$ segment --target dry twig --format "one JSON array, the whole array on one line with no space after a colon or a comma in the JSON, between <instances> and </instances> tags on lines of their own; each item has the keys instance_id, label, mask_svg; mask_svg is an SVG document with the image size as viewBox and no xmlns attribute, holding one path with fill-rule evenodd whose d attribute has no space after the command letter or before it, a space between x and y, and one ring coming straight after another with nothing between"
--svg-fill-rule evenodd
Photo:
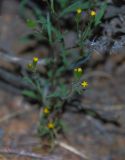
<instances>
[{"instance_id":1,"label":"dry twig","mask_svg":"<svg viewBox=\"0 0 125 160\"><path fill-rule=\"evenodd\" d=\"M0 153L3 154L15 154L19 156L24 156L32 158L34 158L42 160L62 160L62 158L61 157L53 156L42 156L41 154L37 154L33 152L28 152L24 150L19 150L13 149L3 148L5 149L0 149Z\"/></svg>"},{"instance_id":2,"label":"dry twig","mask_svg":"<svg viewBox=\"0 0 125 160\"><path fill-rule=\"evenodd\" d=\"M72 146L69 145L63 142L57 141L55 141L55 144L58 145L63 148L81 157L81 158L88 159L90 159L85 155L86 154L82 152L77 150L77 149Z\"/></svg>"}]
</instances>

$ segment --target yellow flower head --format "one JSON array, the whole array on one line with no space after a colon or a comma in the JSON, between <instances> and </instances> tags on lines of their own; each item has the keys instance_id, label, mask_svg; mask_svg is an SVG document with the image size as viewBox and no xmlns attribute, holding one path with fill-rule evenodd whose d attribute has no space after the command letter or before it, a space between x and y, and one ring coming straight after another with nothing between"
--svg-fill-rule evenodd
<instances>
[{"instance_id":1,"label":"yellow flower head","mask_svg":"<svg viewBox=\"0 0 125 160\"><path fill-rule=\"evenodd\" d=\"M75 67L74 72L77 72L77 68L76 69Z\"/></svg>"},{"instance_id":2,"label":"yellow flower head","mask_svg":"<svg viewBox=\"0 0 125 160\"><path fill-rule=\"evenodd\" d=\"M82 68L78 68L78 72L82 72Z\"/></svg>"},{"instance_id":3,"label":"yellow flower head","mask_svg":"<svg viewBox=\"0 0 125 160\"><path fill-rule=\"evenodd\" d=\"M34 63L37 63L38 61L38 57L34 57L33 60Z\"/></svg>"},{"instance_id":4,"label":"yellow flower head","mask_svg":"<svg viewBox=\"0 0 125 160\"><path fill-rule=\"evenodd\" d=\"M48 125L49 130L50 129L54 129L55 126L53 122L49 122Z\"/></svg>"},{"instance_id":5,"label":"yellow flower head","mask_svg":"<svg viewBox=\"0 0 125 160\"><path fill-rule=\"evenodd\" d=\"M96 16L96 12L95 11L91 11L90 14L92 16Z\"/></svg>"},{"instance_id":6,"label":"yellow flower head","mask_svg":"<svg viewBox=\"0 0 125 160\"><path fill-rule=\"evenodd\" d=\"M49 114L50 112L48 108L49 107L45 107L43 110L44 115L45 114Z\"/></svg>"},{"instance_id":7,"label":"yellow flower head","mask_svg":"<svg viewBox=\"0 0 125 160\"><path fill-rule=\"evenodd\" d=\"M82 68L75 68L74 71L75 72L81 73L82 72Z\"/></svg>"},{"instance_id":8,"label":"yellow flower head","mask_svg":"<svg viewBox=\"0 0 125 160\"><path fill-rule=\"evenodd\" d=\"M83 9L79 8L77 10L77 14L81 14L82 10Z\"/></svg>"},{"instance_id":9,"label":"yellow flower head","mask_svg":"<svg viewBox=\"0 0 125 160\"><path fill-rule=\"evenodd\" d=\"M81 84L83 88L86 88L88 86L88 82L84 81L81 83Z\"/></svg>"}]
</instances>

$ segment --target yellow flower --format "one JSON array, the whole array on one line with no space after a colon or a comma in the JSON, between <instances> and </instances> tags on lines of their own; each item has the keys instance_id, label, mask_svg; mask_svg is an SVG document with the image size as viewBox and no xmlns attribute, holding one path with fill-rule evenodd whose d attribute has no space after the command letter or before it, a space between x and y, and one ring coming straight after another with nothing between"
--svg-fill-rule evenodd
<instances>
[{"instance_id":1,"label":"yellow flower","mask_svg":"<svg viewBox=\"0 0 125 160\"><path fill-rule=\"evenodd\" d=\"M78 68L78 72L82 72L82 68Z\"/></svg>"},{"instance_id":2,"label":"yellow flower","mask_svg":"<svg viewBox=\"0 0 125 160\"><path fill-rule=\"evenodd\" d=\"M96 12L95 11L91 11L90 14L91 16L95 16L96 14Z\"/></svg>"},{"instance_id":3,"label":"yellow flower","mask_svg":"<svg viewBox=\"0 0 125 160\"><path fill-rule=\"evenodd\" d=\"M77 72L77 68L76 69L75 67L74 72Z\"/></svg>"},{"instance_id":4,"label":"yellow flower","mask_svg":"<svg viewBox=\"0 0 125 160\"><path fill-rule=\"evenodd\" d=\"M50 129L54 129L55 126L53 122L49 122L48 125L49 130Z\"/></svg>"},{"instance_id":5,"label":"yellow flower","mask_svg":"<svg viewBox=\"0 0 125 160\"><path fill-rule=\"evenodd\" d=\"M37 63L38 61L38 57L34 57L33 60L34 63Z\"/></svg>"},{"instance_id":6,"label":"yellow flower","mask_svg":"<svg viewBox=\"0 0 125 160\"><path fill-rule=\"evenodd\" d=\"M46 107L43 109L43 113L48 114L49 114L50 111L49 111L48 107Z\"/></svg>"},{"instance_id":7,"label":"yellow flower","mask_svg":"<svg viewBox=\"0 0 125 160\"><path fill-rule=\"evenodd\" d=\"M82 10L83 9L79 8L77 10L77 14L81 14Z\"/></svg>"},{"instance_id":8,"label":"yellow flower","mask_svg":"<svg viewBox=\"0 0 125 160\"><path fill-rule=\"evenodd\" d=\"M81 73L82 72L82 68L75 68L74 71L75 72Z\"/></svg>"},{"instance_id":9,"label":"yellow flower","mask_svg":"<svg viewBox=\"0 0 125 160\"><path fill-rule=\"evenodd\" d=\"M84 81L81 83L82 87L86 88L88 86L88 82Z\"/></svg>"}]
</instances>

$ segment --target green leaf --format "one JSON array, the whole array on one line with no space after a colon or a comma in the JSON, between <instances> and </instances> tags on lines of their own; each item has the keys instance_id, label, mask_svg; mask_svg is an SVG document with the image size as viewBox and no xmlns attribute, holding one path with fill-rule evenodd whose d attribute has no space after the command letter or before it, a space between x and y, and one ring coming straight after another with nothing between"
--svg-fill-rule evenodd
<instances>
[{"instance_id":1,"label":"green leaf","mask_svg":"<svg viewBox=\"0 0 125 160\"><path fill-rule=\"evenodd\" d=\"M50 79L53 75L53 73L50 69L47 73L47 74Z\"/></svg>"},{"instance_id":2,"label":"green leaf","mask_svg":"<svg viewBox=\"0 0 125 160\"><path fill-rule=\"evenodd\" d=\"M49 129L47 127L40 125L38 129L38 133L40 136L44 136L48 134L49 134Z\"/></svg>"},{"instance_id":3,"label":"green leaf","mask_svg":"<svg viewBox=\"0 0 125 160\"><path fill-rule=\"evenodd\" d=\"M65 14L70 13L75 11L79 8L84 9L88 9L89 8L89 4L91 3L87 2L84 2L84 3L80 1L78 1L72 4L61 12L59 16L59 17L63 17Z\"/></svg>"},{"instance_id":4,"label":"green leaf","mask_svg":"<svg viewBox=\"0 0 125 160\"><path fill-rule=\"evenodd\" d=\"M38 97L34 92L34 91L29 90L26 90L22 91L22 94L25 96L29 97L33 99L37 99L38 101Z\"/></svg>"},{"instance_id":5,"label":"green leaf","mask_svg":"<svg viewBox=\"0 0 125 160\"><path fill-rule=\"evenodd\" d=\"M45 24L47 24L47 22L45 18L45 16L44 18L41 14L39 17L38 23Z\"/></svg>"},{"instance_id":6,"label":"green leaf","mask_svg":"<svg viewBox=\"0 0 125 160\"><path fill-rule=\"evenodd\" d=\"M59 94L59 92L55 92L50 94L46 97L48 98L57 97L59 97L60 92Z\"/></svg>"},{"instance_id":7,"label":"green leaf","mask_svg":"<svg viewBox=\"0 0 125 160\"><path fill-rule=\"evenodd\" d=\"M70 70L75 68L79 67L85 63L90 59L91 55L91 53L88 53L87 55L80 58L71 64L69 67Z\"/></svg>"},{"instance_id":8,"label":"green leaf","mask_svg":"<svg viewBox=\"0 0 125 160\"><path fill-rule=\"evenodd\" d=\"M54 4L54 0L50 0L51 4L51 7L52 13L55 13Z\"/></svg>"},{"instance_id":9,"label":"green leaf","mask_svg":"<svg viewBox=\"0 0 125 160\"><path fill-rule=\"evenodd\" d=\"M102 18L107 7L107 3L105 3L107 2L103 3L100 9L97 13L95 19L95 25L96 27L99 23L100 24Z\"/></svg>"},{"instance_id":10,"label":"green leaf","mask_svg":"<svg viewBox=\"0 0 125 160\"><path fill-rule=\"evenodd\" d=\"M65 8L67 4L69 1L67 0L58 0L59 4L60 2L61 8Z\"/></svg>"},{"instance_id":11,"label":"green leaf","mask_svg":"<svg viewBox=\"0 0 125 160\"><path fill-rule=\"evenodd\" d=\"M28 0L23 0L20 2L19 9L20 13L23 17L24 16L25 10L25 8L28 2Z\"/></svg>"},{"instance_id":12,"label":"green leaf","mask_svg":"<svg viewBox=\"0 0 125 160\"><path fill-rule=\"evenodd\" d=\"M52 29L50 20L50 16L48 12L47 17L47 29L50 45L52 42Z\"/></svg>"},{"instance_id":13,"label":"green leaf","mask_svg":"<svg viewBox=\"0 0 125 160\"><path fill-rule=\"evenodd\" d=\"M66 68L69 64L68 57L69 53L68 50L67 50L62 46L61 50L62 54L61 53L62 60L64 64L65 68L66 70Z\"/></svg>"},{"instance_id":14,"label":"green leaf","mask_svg":"<svg viewBox=\"0 0 125 160\"><path fill-rule=\"evenodd\" d=\"M57 97L61 97L59 98L66 96L68 93L67 86L65 84L61 83L60 85L60 89L59 87L58 91L56 91L48 95L47 98Z\"/></svg>"},{"instance_id":15,"label":"green leaf","mask_svg":"<svg viewBox=\"0 0 125 160\"><path fill-rule=\"evenodd\" d=\"M37 26L36 22L34 20L28 19L26 23L28 27L33 29L34 28Z\"/></svg>"},{"instance_id":16,"label":"green leaf","mask_svg":"<svg viewBox=\"0 0 125 160\"><path fill-rule=\"evenodd\" d=\"M41 84L39 80L37 80L36 83L37 90L41 97L42 97L42 88ZM39 77L39 79L40 79L40 78Z\"/></svg>"},{"instance_id":17,"label":"green leaf","mask_svg":"<svg viewBox=\"0 0 125 160\"><path fill-rule=\"evenodd\" d=\"M56 40L55 42L59 42L62 38L63 40L63 36L59 30L54 27L52 27L52 30L54 34L55 32Z\"/></svg>"},{"instance_id":18,"label":"green leaf","mask_svg":"<svg viewBox=\"0 0 125 160\"><path fill-rule=\"evenodd\" d=\"M68 90L67 92L67 86L66 85L62 83L60 86L60 94L63 96L67 95Z\"/></svg>"},{"instance_id":19,"label":"green leaf","mask_svg":"<svg viewBox=\"0 0 125 160\"><path fill-rule=\"evenodd\" d=\"M64 66L60 67L59 67L56 72L56 76L60 76L61 73L64 72L65 68Z\"/></svg>"},{"instance_id":20,"label":"green leaf","mask_svg":"<svg viewBox=\"0 0 125 160\"><path fill-rule=\"evenodd\" d=\"M30 78L25 76L23 79L24 81L30 84L33 84L32 78L31 80Z\"/></svg>"}]
</instances>

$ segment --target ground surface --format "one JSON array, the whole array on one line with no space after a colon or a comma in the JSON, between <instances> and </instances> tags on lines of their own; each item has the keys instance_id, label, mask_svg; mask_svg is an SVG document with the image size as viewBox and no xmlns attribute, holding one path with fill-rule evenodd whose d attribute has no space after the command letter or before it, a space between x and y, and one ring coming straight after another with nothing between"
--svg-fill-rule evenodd
<instances>
[{"instance_id":1,"label":"ground surface","mask_svg":"<svg viewBox=\"0 0 125 160\"><path fill-rule=\"evenodd\" d=\"M87 78L89 83L89 87L88 89L81 98L81 102L78 106L78 102L69 106L68 112L64 114L64 119L68 126L67 128L66 137L61 137L61 141L73 147L78 150L82 153L86 155L90 160L125 160L125 90L125 53L122 49L121 53L117 54L117 53L110 55L106 58L101 55L93 54L93 56L86 72L92 75ZM41 153L44 155L46 154L46 150L41 149L38 145L42 142L36 137L36 129L37 125L36 123L39 117L39 111L37 108L37 106L29 104L19 93L19 91L16 87L12 87L10 82L4 80L3 76L0 74L0 149L9 147L10 148L28 151L32 151L36 153ZM19 40L20 36L24 35L29 32L26 27L23 21L19 16L18 11L19 6L17 1L11 0L11 6L9 0L4 0L1 7L0 26L0 51L5 54L10 53L17 53L16 55L12 54L13 56L24 57L21 53L29 46L34 44L33 42L28 44L22 44ZM77 160L84 159L67 150L61 147L56 147L53 154L66 160L72 159L73 160ZM0 60L0 69L10 71L15 73L14 65L11 65L7 62ZM2 155L0 152L0 159L6 159L20 160L29 159L24 157L20 157L19 155L13 156ZM43 48L38 48L37 52L48 52ZM80 113L77 108L77 107L82 110ZM29 58L29 54L25 56ZM115 21L116 16L113 20L111 21ZM3 54L0 55L3 57Z\"/></svg>"}]
</instances>

